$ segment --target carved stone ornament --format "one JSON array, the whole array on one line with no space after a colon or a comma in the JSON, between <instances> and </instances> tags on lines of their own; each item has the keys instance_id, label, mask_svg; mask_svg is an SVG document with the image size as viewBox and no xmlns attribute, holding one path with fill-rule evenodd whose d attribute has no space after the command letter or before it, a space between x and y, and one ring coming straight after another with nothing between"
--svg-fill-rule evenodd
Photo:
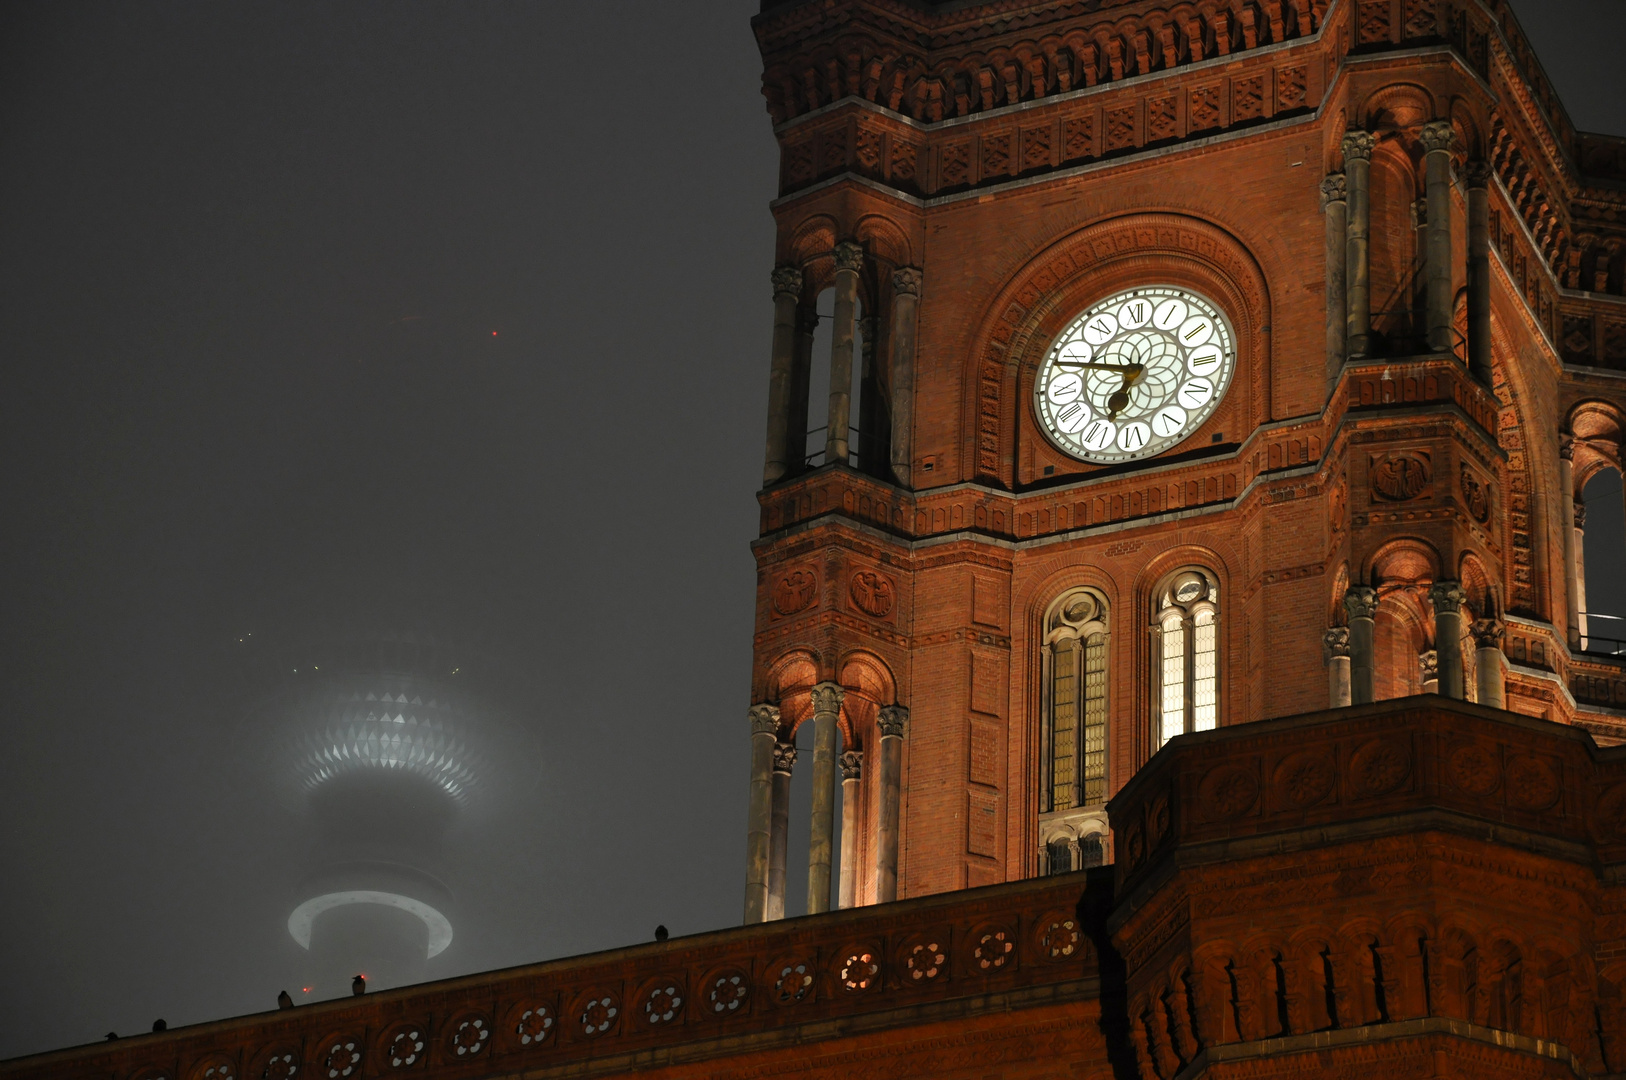
<instances>
[{"instance_id":1,"label":"carved stone ornament","mask_svg":"<svg viewBox=\"0 0 1626 1080\"><path fill-rule=\"evenodd\" d=\"M1345 174L1340 172L1327 175L1321 183L1320 187L1322 208L1325 209L1330 204L1336 202L1345 202L1347 198L1347 186Z\"/></svg>"},{"instance_id":2,"label":"carved stone ornament","mask_svg":"<svg viewBox=\"0 0 1626 1080\"><path fill-rule=\"evenodd\" d=\"M849 240L838 243L833 251L837 272L846 271L858 272L862 269L864 255L862 247L855 242Z\"/></svg>"},{"instance_id":3,"label":"carved stone ornament","mask_svg":"<svg viewBox=\"0 0 1626 1080\"><path fill-rule=\"evenodd\" d=\"M1447 761L1446 774L1454 786L1470 795L1485 796L1496 790L1501 780L1498 756L1494 750L1478 744L1465 744L1451 752Z\"/></svg>"},{"instance_id":4,"label":"carved stone ornament","mask_svg":"<svg viewBox=\"0 0 1626 1080\"><path fill-rule=\"evenodd\" d=\"M1460 583L1452 581L1440 581L1432 585L1428 595L1436 615L1458 612L1467 599L1466 591Z\"/></svg>"},{"instance_id":5,"label":"carved stone ornament","mask_svg":"<svg viewBox=\"0 0 1626 1080\"><path fill-rule=\"evenodd\" d=\"M818 581L816 573L812 569L803 568L789 571L777 582L772 595L772 605L775 612L783 617L796 614L810 607L816 598Z\"/></svg>"},{"instance_id":6,"label":"carved stone ornament","mask_svg":"<svg viewBox=\"0 0 1626 1080\"><path fill-rule=\"evenodd\" d=\"M1489 163L1483 160L1476 160L1468 162L1463 173L1465 183L1468 188L1478 188L1482 189L1488 186L1491 170Z\"/></svg>"},{"instance_id":7,"label":"carved stone ornament","mask_svg":"<svg viewBox=\"0 0 1626 1080\"><path fill-rule=\"evenodd\" d=\"M1372 133L1364 131L1348 131L1343 138L1341 146L1342 154L1346 161L1353 160L1369 160L1376 143L1376 138Z\"/></svg>"},{"instance_id":8,"label":"carved stone ornament","mask_svg":"<svg viewBox=\"0 0 1626 1080\"><path fill-rule=\"evenodd\" d=\"M773 753L773 772L790 775L793 771L797 756L797 749L794 743L788 742L776 742Z\"/></svg>"},{"instance_id":9,"label":"carved stone ornament","mask_svg":"<svg viewBox=\"0 0 1626 1080\"><path fill-rule=\"evenodd\" d=\"M1324 662L1329 663L1334 658L1350 656L1350 635L1348 627L1336 627L1325 631L1323 638Z\"/></svg>"},{"instance_id":10,"label":"carved stone ornament","mask_svg":"<svg viewBox=\"0 0 1626 1080\"><path fill-rule=\"evenodd\" d=\"M1426 152L1452 152L1457 141L1456 133L1451 122L1447 120L1435 120L1424 125L1419 136Z\"/></svg>"},{"instance_id":11,"label":"carved stone ornament","mask_svg":"<svg viewBox=\"0 0 1626 1080\"><path fill-rule=\"evenodd\" d=\"M1513 757L1507 761L1505 771L1505 788L1507 801L1514 806L1529 811L1543 810L1557 802L1560 792L1560 782L1557 773L1547 762L1532 756Z\"/></svg>"},{"instance_id":12,"label":"carved stone ornament","mask_svg":"<svg viewBox=\"0 0 1626 1080\"><path fill-rule=\"evenodd\" d=\"M890 613L894 604L894 587L890 579L883 575L872 571L860 571L852 576L849 587L849 594L855 606L872 617L880 618Z\"/></svg>"},{"instance_id":13,"label":"carved stone ornament","mask_svg":"<svg viewBox=\"0 0 1626 1080\"><path fill-rule=\"evenodd\" d=\"M1332 758L1324 752L1317 750L1304 750L1288 755L1274 769L1273 782L1278 797L1290 806L1302 809L1319 803L1329 795L1335 786L1336 771Z\"/></svg>"},{"instance_id":14,"label":"carved stone ornament","mask_svg":"<svg viewBox=\"0 0 1626 1080\"><path fill-rule=\"evenodd\" d=\"M1421 679L1425 683L1437 680L1438 676L1438 657L1437 650L1430 649L1419 652L1419 667Z\"/></svg>"},{"instance_id":15,"label":"carved stone ornament","mask_svg":"<svg viewBox=\"0 0 1626 1080\"><path fill-rule=\"evenodd\" d=\"M1369 476L1372 492L1378 498L1389 501L1409 501L1424 493L1432 479L1431 463L1426 453L1417 451L1398 451L1373 456L1369 465Z\"/></svg>"},{"instance_id":16,"label":"carved stone ornament","mask_svg":"<svg viewBox=\"0 0 1626 1080\"><path fill-rule=\"evenodd\" d=\"M1221 766L1210 772L1201 782L1199 799L1209 819L1219 821L1238 817L1255 807L1259 792L1259 782L1252 770L1240 765L1231 764Z\"/></svg>"},{"instance_id":17,"label":"carved stone ornament","mask_svg":"<svg viewBox=\"0 0 1626 1080\"><path fill-rule=\"evenodd\" d=\"M794 266L782 265L772 271L771 278L774 296L777 297L782 295L799 296L802 288L803 276L800 270Z\"/></svg>"},{"instance_id":18,"label":"carved stone ornament","mask_svg":"<svg viewBox=\"0 0 1626 1080\"><path fill-rule=\"evenodd\" d=\"M900 267L893 272L892 282L895 294L920 297L923 284L923 274L920 269L913 267Z\"/></svg>"},{"instance_id":19,"label":"carved stone ornament","mask_svg":"<svg viewBox=\"0 0 1626 1080\"><path fill-rule=\"evenodd\" d=\"M753 736L762 735L772 736L777 734L780 724L781 712L779 707L764 703L752 705L748 710L748 716Z\"/></svg>"},{"instance_id":20,"label":"carved stone ornament","mask_svg":"<svg viewBox=\"0 0 1626 1080\"><path fill-rule=\"evenodd\" d=\"M1476 479L1468 465L1462 464L1460 476L1460 485L1465 504L1471 516L1482 524L1487 523L1490 515L1490 500L1486 486Z\"/></svg>"},{"instance_id":21,"label":"carved stone ornament","mask_svg":"<svg viewBox=\"0 0 1626 1080\"><path fill-rule=\"evenodd\" d=\"M1559 435L1559 446L1558 450L1560 458L1567 461L1573 461L1574 445L1574 439L1572 435L1568 433L1561 432Z\"/></svg>"},{"instance_id":22,"label":"carved stone ornament","mask_svg":"<svg viewBox=\"0 0 1626 1080\"><path fill-rule=\"evenodd\" d=\"M1377 739L1368 742L1356 750L1350 761L1349 782L1355 794L1366 796L1382 795L1400 788L1409 777L1411 765L1410 754L1404 745L1392 739Z\"/></svg>"},{"instance_id":23,"label":"carved stone ornament","mask_svg":"<svg viewBox=\"0 0 1626 1080\"><path fill-rule=\"evenodd\" d=\"M863 760L863 751L853 750L855 751L847 751L840 755L839 764L843 781L860 780L862 776Z\"/></svg>"},{"instance_id":24,"label":"carved stone ornament","mask_svg":"<svg viewBox=\"0 0 1626 1080\"><path fill-rule=\"evenodd\" d=\"M821 715L834 716L838 714L846 691L836 682L821 682L813 687L811 692L814 717Z\"/></svg>"},{"instance_id":25,"label":"carved stone ornament","mask_svg":"<svg viewBox=\"0 0 1626 1080\"><path fill-rule=\"evenodd\" d=\"M1470 632L1475 642L1476 647L1480 649L1493 648L1499 648L1506 631L1505 625L1499 620L1493 618L1477 619L1470 625Z\"/></svg>"},{"instance_id":26,"label":"carved stone ornament","mask_svg":"<svg viewBox=\"0 0 1626 1080\"><path fill-rule=\"evenodd\" d=\"M905 735L909 717L909 708L899 705L892 705L881 708L878 713L878 727L881 738L901 738Z\"/></svg>"},{"instance_id":27,"label":"carved stone ornament","mask_svg":"<svg viewBox=\"0 0 1626 1080\"><path fill-rule=\"evenodd\" d=\"M1344 603L1347 616L1351 619L1361 618L1374 619L1377 607L1377 597L1375 589L1367 586L1352 586L1346 591Z\"/></svg>"},{"instance_id":28,"label":"carved stone ornament","mask_svg":"<svg viewBox=\"0 0 1626 1080\"><path fill-rule=\"evenodd\" d=\"M1575 529L1584 531L1586 519L1586 504L1580 499L1575 499L1573 506L1573 523Z\"/></svg>"}]
</instances>

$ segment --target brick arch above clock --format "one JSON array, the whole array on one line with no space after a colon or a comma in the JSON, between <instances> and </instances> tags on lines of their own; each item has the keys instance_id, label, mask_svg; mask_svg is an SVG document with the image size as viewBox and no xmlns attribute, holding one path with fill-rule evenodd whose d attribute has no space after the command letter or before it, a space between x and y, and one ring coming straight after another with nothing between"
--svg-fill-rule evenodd
<instances>
[{"instance_id":1,"label":"brick arch above clock","mask_svg":"<svg viewBox=\"0 0 1626 1080\"><path fill-rule=\"evenodd\" d=\"M1013 488L1023 483L1021 447L1048 448L1028 408L1035 371L1053 337L1092 302L1135 285L1168 284L1195 290L1223 308L1237 333L1238 369L1226 399L1203 429L1232 430L1231 442L1268 419L1270 392L1270 299L1267 283L1257 260L1233 234L1197 217L1164 213L1140 213L1098 221L1051 243L1014 274L987 309L972 340L962 394L962 440L970 474L980 481ZM1069 462L1067 470L1084 472L1091 467Z\"/></svg>"}]
</instances>

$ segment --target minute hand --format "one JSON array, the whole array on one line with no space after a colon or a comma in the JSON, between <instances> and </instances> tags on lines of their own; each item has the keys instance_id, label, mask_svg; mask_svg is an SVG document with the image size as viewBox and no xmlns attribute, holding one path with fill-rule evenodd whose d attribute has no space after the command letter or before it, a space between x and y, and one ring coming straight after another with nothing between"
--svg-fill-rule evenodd
<instances>
[{"instance_id":1,"label":"minute hand","mask_svg":"<svg viewBox=\"0 0 1626 1080\"><path fill-rule=\"evenodd\" d=\"M1061 360L1057 360L1058 366L1077 367L1128 373L1137 373L1144 370L1144 366L1137 363L1123 365L1094 362L1077 363Z\"/></svg>"}]
</instances>

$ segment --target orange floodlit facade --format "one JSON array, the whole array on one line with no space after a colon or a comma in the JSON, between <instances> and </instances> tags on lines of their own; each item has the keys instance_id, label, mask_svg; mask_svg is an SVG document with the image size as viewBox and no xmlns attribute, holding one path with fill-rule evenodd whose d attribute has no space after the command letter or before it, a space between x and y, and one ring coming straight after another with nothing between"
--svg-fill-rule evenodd
<instances>
[{"instance_id":1,"label":"orange floodlit facade","mask_svg":"<svg viewBox=\"0 0 1626 1080\"><path fill-rule=\"evenodd\" d=\"M1626 639L1586 603L1583 486L1620 462L1626 431L1626 141L1574 130L1505 3L1488 0L1212 0L1152 2L786 0L756 18L766 103L782 152L774 266L761 311L772 323L752 692L740 732L750 760L743 928L40 1055L0 1066L5 1077L213 1080L410 1076L688 1076L1179 1077L1289 1073L1563 1076L1626 1072L1626 749ZM809 835L807 917L785 920L791 831ZM790 816L790 779L812 771L811 821Z\"/></svg>"}]
</instances>

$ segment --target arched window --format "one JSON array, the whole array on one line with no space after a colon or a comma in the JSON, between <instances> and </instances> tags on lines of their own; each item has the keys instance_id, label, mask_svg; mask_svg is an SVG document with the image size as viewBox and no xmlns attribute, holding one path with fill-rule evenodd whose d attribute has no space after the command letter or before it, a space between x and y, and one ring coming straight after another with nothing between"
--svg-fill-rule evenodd
<instances>
[{"instance_id":1,"label":"arched window","mask_svg":"<svg viewBox=\"0 0 1626 1080\"><path fill-rule=\"evenodd\" d=\"M1107 747L1109 608L1105 597L1095 589L1077 588L1066 593L1050 606L1044 622L1043 682L1041 740L1043 749L1040 800L1040 841L1046 872L1055 873L1078 869L1078 838L1094 829L1107 827L1103 806L1107 796Z\"/></svg>"},{"instance_id":2,"label":"arched window","mask_svg":"<svg viewBox=\"0 0 1626 1080\"><path fill-rule=\"evenodd\" d=\"M1154 658L1154 751L1177 734L1213 729L1218 721L1218 584L1212 574L1200 568L1187 568L1170 575L1160 583L1153 600Z\"/></svg>"}]
</instances>

